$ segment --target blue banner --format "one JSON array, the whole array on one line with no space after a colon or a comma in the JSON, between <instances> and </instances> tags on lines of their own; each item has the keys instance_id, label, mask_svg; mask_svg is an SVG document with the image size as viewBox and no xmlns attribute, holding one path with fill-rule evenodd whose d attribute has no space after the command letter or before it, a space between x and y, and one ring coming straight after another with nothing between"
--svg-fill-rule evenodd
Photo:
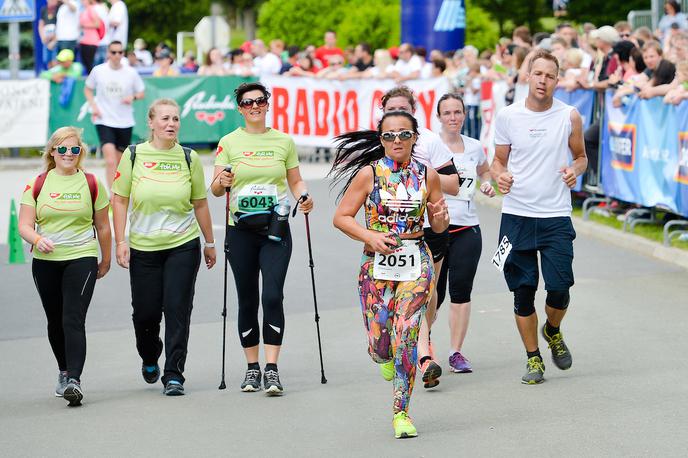
<instances>
[{"instance_id":1,"label":"blue banner","mask_svg":"<svg viewBox=\"0 0 688 458\"><path fill-rule=\"evenodd\" d=\"M634 96L630 98L627 105L616 109L612 104L612 92L607 92L606 97L606 111L602 127L602 141L600 148L602 167L601 181L605 194L614 198L648 207L660 207L688 217L688 153L686 153L688 140L688 102L683 102L679 107L663 103L661 96L644 101Z\"/></svg>"},{"instance_id":2,"label":"blue banner","mask_svg":"<svg viewBox=\"0 0 688 458\"><path fill-rule=\"evenodd\" d=\"M464 47L466 20L466 16L464 0L402 0L402 22L401 26L402 42L424 47L428 50L437 49L444 51L456 50Z\"/></svg>"},{"instance_id":3,"label":"blue banner","mask_svg":"<svg viewBox=\"0 0 688 458\"><path fill-rule=\"evenodd\" d=\"M567 104L575 107L578 111L582 118L583 124L583 129L586 130L592 122L595 97L595 90L577 89L572 91L568 91L562 88L557 88L554 93L554 97Z\"/></svg>"}]
</instances>

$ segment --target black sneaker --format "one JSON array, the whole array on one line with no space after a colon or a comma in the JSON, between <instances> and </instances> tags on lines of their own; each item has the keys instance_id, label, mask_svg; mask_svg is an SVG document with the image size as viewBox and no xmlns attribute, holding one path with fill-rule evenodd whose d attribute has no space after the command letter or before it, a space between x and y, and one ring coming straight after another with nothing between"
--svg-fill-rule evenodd
<instances>
[{"instance_id":1,"label":"black sneaker","mask_svg":"<svg viewBox=\"0 0 688 458\"><path fill-rule=\"evenodd\" d=\"M270 369L265 371L263 378L264 388L267 394L271 396L280 396L283 392L283 388L280 382L278 371L274 369Z\"/></svg>"},{"instance_id":2,"label":"black sneaker","mask_svg":"<svg viewBox=\"0 0 688 458\"><path fill-rule=\"evenodd\" d=\"M164 395L169 396L180 396L184 395L184 388L182 383L176 380L169 380L165 385L164 391Z\"/></svg>"},{"instance_id":3,"label":"black sneaker","mask_svg":"<svg viewBox=\"0 0 688 458\"><path fill-rule=\"evenodd\" d=\"M64 390L63 398L68 401L68 406L73 407L80 406L83 399L83 392L80 385L80 381L73 378L70 378Z\"/></svg>"},{"instance_id":4,"label":"black sneaker","mask_svg":"<svg viewBox=\"0 0 688 458\"><path fill-rule=\"evenodd\" d=\"M260 390L261 386L260 387L261 372L259 368L257 369L248 368L245 375L245 378L241 385L241 390L244 392L255 392Z\"/></svg>"},{"instance_id":5,"label":"black sneaker","mask_svg":"<svg viewBox=\"0 0 688 458\"><path fill-rule=\"evenodd\" d=\"M159 379L160 375L160 369L157 363L153 366L147 366L143 364L141 369L143 378L148 384L152 384L156 383Z\"/></svg>"},{"instance_id":6,"label":"black sneaker","mask_svg":"<svg viewBox=\"0 0 688 458\"><path fill-rule=\"evenodd\" d=\"M542 334L552 352L552 360L556 367L562 370L568 370L572 365L572 356L567 346L564 341L561 331L549 337L546 332L546 326L543 325L542 330Z\"/></svg>"}]
</instances>

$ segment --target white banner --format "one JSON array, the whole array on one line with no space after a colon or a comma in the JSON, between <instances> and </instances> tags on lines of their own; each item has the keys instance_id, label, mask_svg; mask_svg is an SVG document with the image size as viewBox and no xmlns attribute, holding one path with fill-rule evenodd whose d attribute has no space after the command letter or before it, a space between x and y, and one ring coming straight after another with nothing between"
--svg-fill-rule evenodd
<instances>
[{"instance_id":1,"label":"white banner","mask_svg":"<svg viewBox=\"0 0 688 458\"><path fill-rule=\"evenodd\" d=\"M334 145L333 138L342 133L362 129L376 129L376 124L382 115L380 100L385 92L396 86L393 80L368 79L340 81L303 77L272 76L262 77L261 81L272 94L268 124L276 129L289 134L293 137L297 145L320 147L330 147ZM415 80L407 82L407 86L412 89L417 99L416 117L421 125L439 133L440 125L436 115L436 104L438 99L450 89L446 78L435 78L426 80Z\"/></svg>"},{"instance_id":2,"label":"white banner","mask_svg":"<svg viewBox=\"0 0 688 458\"><path fill-rule=\"evenodd\" d=\"M18 80L0 81L0 148L14 147L43 146L47 141L48 122L50 107L50 82L42 79Z\"/></svg>"}]
</instances>

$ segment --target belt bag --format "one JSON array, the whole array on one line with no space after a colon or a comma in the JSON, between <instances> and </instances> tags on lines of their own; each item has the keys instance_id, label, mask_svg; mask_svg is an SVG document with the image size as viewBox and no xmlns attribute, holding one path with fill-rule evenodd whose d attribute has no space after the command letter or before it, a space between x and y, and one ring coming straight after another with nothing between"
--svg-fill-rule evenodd
<instances>
[{"instance_id":1,"label":"belt bag","mask_svg":"<svg viewBox=\"0 0 688 458\"><path fill-rule=\"evenodd\" d=\"M235 219L235 226L237 229L253 231L260 231L267 230L270 222L273 210L267 210L248 213L242 212L238 212L234 213Z\"/></svg>"}]
</instances>

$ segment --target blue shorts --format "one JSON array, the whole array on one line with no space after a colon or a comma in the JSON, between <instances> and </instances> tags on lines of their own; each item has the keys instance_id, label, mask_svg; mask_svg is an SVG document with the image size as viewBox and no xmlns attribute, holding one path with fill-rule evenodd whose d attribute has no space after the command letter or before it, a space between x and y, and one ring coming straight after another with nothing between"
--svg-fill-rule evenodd
<instances>
[{"instance_id":1,"label":"blue shorts","mask_svg":"<svg viewBox=\"0 0 688 458\"><path fill-rule=\"evenodd\" d=\"M542 275L545 282L545 289L549 291L561 291L568 290L574 283L572 264L573 260L573 244L576 234L570 217L558 217L540 218L519 216L510 214L502 214L499 241L506 235L513 246L504 266L504 275L510 291L514 291L520 287L531 287L537 289L539 277L537 252L540 252Z\"/></svg>"}]
</instances>

